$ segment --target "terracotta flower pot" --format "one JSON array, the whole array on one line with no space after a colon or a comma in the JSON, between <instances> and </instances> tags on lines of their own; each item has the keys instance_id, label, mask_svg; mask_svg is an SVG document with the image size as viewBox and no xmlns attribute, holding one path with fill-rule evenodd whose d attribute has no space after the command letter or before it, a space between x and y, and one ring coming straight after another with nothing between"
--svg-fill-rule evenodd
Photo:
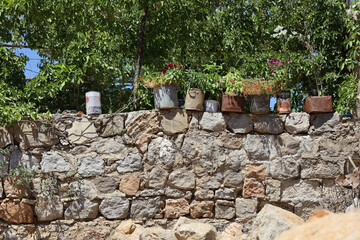
<instances>
[{"instance_id":1,"label":"terracotta flower pot","mask_svg":"<svg viewBox=\"0 0 360 240\"><path fill-rule=\"evenodd\" d=\"M304 99L304 111L310 114L311 113L329 113L333 112L332 96L311 96Z\"/></svg>"},{"instance_id":2,"label":"terracotta flower pot","mask_svg":"<svg viewBox=\"0 0 360 240\"><path fill-rule=\"evenodd\" d=\"M241 96L233 96L223 95L222 98L222 103L221 110L222 112L241 113L245 113L245 98Z\"/></svg>"}]
</instances>

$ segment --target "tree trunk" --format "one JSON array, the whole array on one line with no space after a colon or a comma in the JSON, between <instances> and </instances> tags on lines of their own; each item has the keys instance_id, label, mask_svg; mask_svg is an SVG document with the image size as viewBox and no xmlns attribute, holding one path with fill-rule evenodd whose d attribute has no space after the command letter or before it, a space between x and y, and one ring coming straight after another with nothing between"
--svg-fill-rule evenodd
<instances>
[{"instance_id":1,"label":"tree trunk","mask_svg":"<svg viewBox=\"0 0 360 240\"><path fill-rule=\"evenodd\" d=\"M136 63L135 70L135 74L133 82L133 93L135 97L137 94L137 90L138 86L137 81L139 77L141 69L141 63L143 51L142 46L143 48L144 36L145 29L146 23L146 19L148 8L146 5L142 18L140 28L139 40L138 41L137 50Z\"/></svg>"}]
</instances>

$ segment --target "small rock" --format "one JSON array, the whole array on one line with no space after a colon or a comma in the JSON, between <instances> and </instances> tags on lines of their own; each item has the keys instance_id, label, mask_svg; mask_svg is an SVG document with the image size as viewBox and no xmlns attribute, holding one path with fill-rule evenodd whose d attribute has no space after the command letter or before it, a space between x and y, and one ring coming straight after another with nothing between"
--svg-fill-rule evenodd
<instances>
[{"instance_id":1,"label":"small rock","mask_svg":"<svg viewBox=\"0 0 360 240\"><path fill-rule=\"evenodd\" d=\"M261 164L251 164L246 166L246 177L250 177L255 178L261 180L265 180L266 174L264 166Z\"/></svg>"},{"instance_id":2,"label":"small rock","mask_svg":"<svg viewBox=\"0 0 360 240\"><path fill-rule=\"evenodd\" d=\"M215 206L215 218L227 219L229 220L235 218L235 213L234 202L232 201L221 200L217 200Z\"/></svg>"},{"instance_id":3,"label":"small rock","mask_svg":"<svg viewBox=\"0 0 360 240\"><path fill-rule=\"evenodd\" d=\"M241 134L245 134L251 132L253 129L253 122L251 118L248 115L244 114L230 114L227 121L227 128L232 132Z\"/></svg>"},{"instance_id":4,"label":"small rock","mask_svg":"<svg viewBox=\"0 0 360 240\"><path fill-rule=\"evenodd\" d=\"M270 179L269 179L265 181L266 191L266 197L269 201L273 201L275 202L280 201L281 191L281 181Z\"/></svg>"},{"instance_id":5,"label":"small rock","mask_svg":"<svg viewBox=\"0 0 360 240\"><path fill-rule=\"evenodd\" d=\"M191 190L195 188L195 174L188 171L184 169L179 169L181 170L176 170L172 172L169 176L168 184L173 187L176 188L186 190Z\"/></svg>"},{"instance_id":6,"label":"small rock","mask_svg":"<svg viewBox=\"0 0 360 240\"><path fill-rule=\"evenodd\" d=\"M219 199L234 200L236 197L236 193L235 189L229 188L222 188L224 189L219 189L215 191L215 199Z\"/></svg>"},{"instance_id":7,"label":"small rock","mask_svg":"<svg viewBox=\"0 0 360 240\"><path fill-rule=\"evenodd\" d=\"M85 220L90 219L95 219L98 215L99 208L99 204L97 202L93 202L87 199L85 199L81 198L72 202L69 207L65 210L65 219Z\"/></svg>"},{"instance_id":8,"label":"small rock","mask_svg":"<svg viewBox=\"0 0 360 240\"><path fill-rule=\"evenodd\" d=\"M125 193L126 195L131 196L135 196L139 188L140 183L140 179L134 176L123 176L120 183L120 191Z\"/></svg>"},{"instance_id":9,"label":"small rock","mask_svg":"<svg viewBox=\"0 0 360 240\"><path fill-rule=\"evenodd\" d=\"M214 192L213 190L205 189L197 189L194 195L195 195L195 199L198 200L204 200L213 199L214 197Z\"/></svg>"},{"instance_id":10,"label":"small rock","mask_svg":"<svg viewBox=\"0 0 360 240\"><path fill-rule=\"evenodd\" d=\"M237 172L230 172L225 178L224 182L224 186L227 187L229 187L239 189L242 187L242 183L245 177L243 173Z\"/></svg>"},{"instance_id":11,"label":"small rock","mask_svg":"<svg viewBox=\"0 0 360 240\"><path fill-rule=\"evenodd\" d=\"M279 134L283 132L284 130L284 124L280 117L273 117L268 115L264 115L259 117L255 120L254 126L254 130L259 133L266 134Z\"/></svg>"},{"instance_id":12,"label":"small rock","mask_svg":"<svg viewBox=\"0 0 360 240\"><path fill-rule=\"evenodd\" d=\"M225 121L223 116L222 113L216 113L204 112L201 118L199 123L201 128L205 130L212 131L223 131L225 128Z\"/></svg>"},{"instance_id":13,"label":"small rock","mask_svg":"<svg viewBox=\"0 0 360 240\"><path fill-rule=\"evenodd\" d=\"M100 175L105 172L104 164L104 160L98 156L92 157L94 156L87 156L79 158L78 157L77 163L78 161L78 171L82 176L87 177Z\"/></svg>"},{"instance_id":14,"label":"small rock","mask_svg":"<svg viewBox=\"0 0 360 240\"><path fill-rule=\"evenodd\" d=\"M178 227L175 232L175 235L178 240L216 240L216 229L212 225L203 223L193 223L189 224L183 224Z\"/></svg>"},{"instance_id":15,"label":"small rock","mask_svg":"<svg viewBox=\"0 0 360 240\"><path fill-rule=\"evenodd\" d=\"M180 198L182 199L168 199L166 200L165 213L165 218L178 218L181 216L183 216L189 214L190 208L188 201L184 198Z\"/></svg>"},{"instance_id":16,"label":"small rock","mask_svg":"<svg viewBox=\"0 0 360 240\"><path fill-rule=\"evenodd\" d=\"M213 213L212 213L214 205L214 202L210 201L197 201L195 200L191 203L190 208L190 214L192 218L200 218L202 217L207 218L211 218L213 217Z\"/></svg>"},{"instance_id":17,"label":"small rock","mask_svg":"<svg viewBox=\"0 0 360 240\"><path fill-rule=\"evenodd\" d=\"M160 167L154 167L156 168L152 169L149 175L147 182L148 187L150 188L161 189L165 187L166 181L168 177L169 173L167 171Z\"/></svg>"},{"instance_id":18,"label":"small rock","mask_svg":"<svg viewBox=\"0 0 360 240\"><path fill-rule=\"evenodd\" d=\"M258 200L255 198L256 199L251 199L237 198L235 204L236 212L236 216L240 218L252 218L256 216L257 208L258 204Z\"/></svg>"},{"instance_id":19,"label":"small rock","mask_svg":"<svg viewBox=\"0 0 360 240\"><path fill-rule=\"evenodd\" d=\"M157 198L141 199L136 199L132 201L131 208L131 212L130 217L133 219L142 219L140 220L154 218L154 217L159 211L162 206L163 208L163 202L159 200L161 199L158 196Z\"/></svg>"},{"instance_id":20,"label":"small rock","mask_svg":"<svg viewBox=\"0 0 360 240\"><path fill-rule=\"evenodd\" d=\"M134 223L130 218L129 220L125 220L121 222L119 226L115 229L115 233L116 232L124 234L130 234L134 232L136 228L135 224Z\"/></svg>"},{"instance_id":21,"label":"small rock","mask_svg":"<svg viewBox=\"0 0 360 240\"><path fill-rule=\"evenodd\" d=\"M124 219L128 216L129 210L129 201L127 198L121 197L111 197L113 198L108 198L103 200L100 205L99 208L100 212L105 218L113 220L114 219Z\"/></svg>"},{"instance_id":22,"label":"small rock","mask_svg":"<svg viewBox=\"0 0 360 240\"><path fill-rule=\"evenodd\" d=\"M130 154L123 159L125 160L121 160L117 161L118 167L117 166L117 171L120 173L132 172L136 171L141 170L142 166L141 159L142 161L140 154Z\"/></svg>"},{"instance_id":23,"label":"small rock","mask_svg":"<svg viewBox=\"0 0 360 240\"><path fill-rule=\"evenodd\" d=\"M305 133L307 133L310 126L310 115L304 112L302 113L290 113L287 117L285 121L285 127L286 131L292 134Z\"/></svg>"},{"instance_id":24,"label":"small rock","mask_svg":"<svg viewBox=\"0 0 360 240\"><path fill-rule=\"evenodd\" d=\"M252 179L245 178L244 183L243 192L242 194L244 198L249 198L254 197L262 199L265 198L265 189L263 185L259 182L256 181Z\"/></svg>"},{"instance_id":25,"label":"small rock","mask_svg":"<svg viewBox=\"0 0 360 240\"><path fill-rule=\"evenodd\" d=\"M106 176L104 177L98 177L93 180L95 181L93 181L97 189L102 193L110 193L118 189L119 185L119 179L116 178L111 176Z\"/></svg>"},{"instance_id":26,"label":"small rock","mask_svg":"<svg viewBox=\"0 0 360 240\"><path fill-rule=\"evenodd\" d=\"M38 197L37 200L35 207L35 212L38 221L50 221L63 218L64 211L63 204L61 201L59 196L55 196L47 197Z\"/></svg>"},{"instance_id":27,"label":"small rock","mask_svg":"<svg viewBox=\"0 0 360 240\"><path fill-rule=\"evenodd\" d=\"M33 223L34 221L34 214L31 206L22 202L6 201L6 200L1 203L0 208L0 218L9 223L14 223L18 224L23 223Z\"/></svg>"}]
</instances>

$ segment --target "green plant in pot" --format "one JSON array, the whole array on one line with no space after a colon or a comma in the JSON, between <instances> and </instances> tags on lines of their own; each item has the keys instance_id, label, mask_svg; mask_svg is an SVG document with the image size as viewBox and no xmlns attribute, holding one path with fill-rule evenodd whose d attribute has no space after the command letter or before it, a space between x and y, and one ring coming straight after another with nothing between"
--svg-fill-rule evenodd
<instances>
[{"instance_id":1,"label":"green plant in pot","mask_svg":"<svg viewBox=\"0 0 360 240\"><path fill-rule=\"evenodd\" d=\"M202 111L204 110L203 105L205 95L203 90L205 77L206 77L204 73L202 72L197 71L193 69L187 69L185 70L186 74L186 79L183 85L183 89L182 92L186 95L185 100L185 108L186 110L195 111Z\"/></svg>"},{"instance_id":2,"label":"green plant in pot","mask_svg":"<svg viewBox=\"0 0 360 240\"><path fill-rule=\"evenodd\" d=\"M160 109L169 109L178 108L178 102L177 91L179 86L180 88L184 81L185 77L185 73L181 65L176 64L170 63L158 73L150 72L152 73L147 74L140 78L140 79L146 86L154 89L154 96L155 108Z\"/></svg>"},{"instance_id":3,"label":"green plant in pot","mask_svg":"<svg viewBox=\"0 0 360 240\"><path fill-rule=\"evenodd\" d=\"M242 94L243 90L243 84L241 74L238 70L237 70L233 68L221 79L221 86L223 90L222 101L221 111L223 112L244 113L245 111L245 98Z\"/></svg>"}]
</instances>

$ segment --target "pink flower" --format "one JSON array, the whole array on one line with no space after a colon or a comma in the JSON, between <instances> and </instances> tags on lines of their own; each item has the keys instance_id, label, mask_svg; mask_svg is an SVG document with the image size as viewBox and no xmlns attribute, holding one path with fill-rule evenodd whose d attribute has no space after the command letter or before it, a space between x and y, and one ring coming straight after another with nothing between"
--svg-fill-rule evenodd
<instances>
[{"instance_id":1,"label":"pink flower","mask_svg":"<svg viewBox=\"0 0 360 240\"><path fill-rule=\"evenodd\" d=\"M174 63L169 63L168 66L170 68L172 68L173 64Z\"/></svg>"},{"instance_id":2,"label":"pink flower","mask_svg":"<svg viewBox=\"0 0 360 240\"><path fill-rule=\"evenodd\" d=\"M276 59L276 57L273 58Z\"/></svg>"},{"instance_id":3,"label":"pink flower","mask_svg":"<svg viewBox=\"0 0 360 240\"><path fill-rule=\"evenodd\" d=\"M283 64L279 65L282 66L283 66Z\"/></svg>"},{"instance_id":4,"label":"pink flower","mask_svg":"<svg viewBox=\"0 0 360 240\"><path fill-rule=\"evenodd\" d=\"M270 66L272 66L271 62L269 65Z\"/></svg>"},{"instance_id":5,"label":"pink flower","mask_svg":"<svg viewBox=\"0 0 360 240\"><path fill-rule=\"evenodd\" d=\"M182 69L183 66L182 65L178 68L181 69Z\"/></svg>"},{"instance_id":6,"label":"pink flower","mask_svg":"<svg viewBox=\"0 0 360 240\"><path fill-rule=\"evenodd\" d=\"M165 72L165 70L166 69L162 68L162 72Z\"/></svg>"},{"instance_id":7,"label":"pink flower","mask_svg":"<svg viewBox=\"0 0 360 240\"><path fill-rule=\"evenodd\" d=\"M274 68L277 68L275 65Z\"/></svg>"},{"instance_id":8,"label":"pink flower","mask_svg":"<svg viewBox=\"0 0 360 240\"><path fill-rule=\"evenodd\" d=\"M270 87L268 86L265 88L268 90L270 90Z\"/></svg>"},{"instance_id":9,"label":"pink flower","mask_svg":"<svg viewBox=\"0 0 360 240\"><path fill-rule=\"evenodd\" d=\"M143 77L142 78L141 76L140 81L143 81Z\"/></svg>"},{"instance_id":10,"label":"pink flower","mask_svg":"<svg viewBox=\"0 0 360 240\"><path fill-rule=\"evenodd\" d=\"M290 60L286 60L289 62L290 62Z\"/></svg>"},{"instance_id":11,"label":"pink flower","mask_svg":"<svg viewBox=\"0 0 360 240\"><path fill-rule=\"evenodd\" d=\"M284 63L284 61L281 61L281 63Z\"/></svg>"},{"instance_id":12,"label":"pink flower","mask_svg":"<svg viewBox=\"0 0 360 240\"><path fill-rule=\"evenodd\" d=\"M270 58L269 62L273 62L272 58L271 60Z\"/></svg>"},{"instance_id":13,"label":"pink flower","mask_svg":"<svg viewBox=\"0 0 360 240\"><path fill-rule=\"evenodd\" d=\"M275 71L275 69L270 70L273 71Z\"/></svg>"}]
</instances>

